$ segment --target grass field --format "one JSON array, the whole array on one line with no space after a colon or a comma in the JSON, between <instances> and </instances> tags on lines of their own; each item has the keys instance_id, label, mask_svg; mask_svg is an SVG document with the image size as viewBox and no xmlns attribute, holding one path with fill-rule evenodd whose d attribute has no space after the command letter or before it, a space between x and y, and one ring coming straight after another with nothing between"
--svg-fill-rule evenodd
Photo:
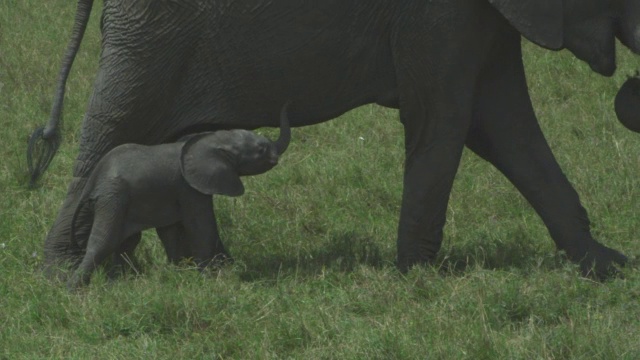
<instances>
[{"instance_id":1,"label":"grass field","mask_svg":"<svg viewBox=\"0 0 640 360\"><path fill-rule=\"evenodd\" d=\"M73 1L1 0L0 5L0 207L0 359L72 358L85 359L250 359L261 358L334 359L640 359L640 273L633 267L625 270L626 279L600 284L579 277L574 266L562 260L538 216L497 170L466 151L451 196L439 267L416 269L403 276L394 269L396 226L400 207L403 140L397 112L375 106L361 107L332 122L293 131L293 143L277 168L264 175L246 179L246 194L238 199L215 198L223 240L237 263L209 276L166 264L160 242L149 232L137 252L142 262L137 274L109 284L102 273L96 274L88 290L70 295L63 286L49 282L40 275L43 240L65 195L77 149L80 122L90 93L99 53L99 11L95 11L68 85L63 145L39 188L28 191L25 154L28 135L48 117L58 67L70 30L75 6ZM611 79L600 77L566 52L552 53L525 43L525 55L531 91L540 122L557 157L588 209L597 239L634 257L640 253L640 135L625 130L614 118L613 97L626 76L640 67L640 58L619 50L619 72ZM266 129L261 131L273 137L274 130Z\"/></svg>"}]
</instances>

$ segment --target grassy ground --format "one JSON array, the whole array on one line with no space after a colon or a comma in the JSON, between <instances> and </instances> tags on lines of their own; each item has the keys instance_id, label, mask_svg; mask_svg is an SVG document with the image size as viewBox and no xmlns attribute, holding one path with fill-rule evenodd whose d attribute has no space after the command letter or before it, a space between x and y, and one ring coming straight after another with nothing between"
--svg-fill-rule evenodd
<instances>
[{"instance_id":1,"label":"grassy ground","mask_svg":"<svg viewBox=\"0 0 640 360\"><path fill-rule=\"evenodd\" d=\"M539 218L508 182L489 165L466 152L451 196L445 239L439 261L448 272L435 268L415 269L404 277L393 268L403 157L401 129L396 112L371 105L357 109L332 122L293 131L294 142L278 167L264 175L246 180L247 195L237 199L215 199L223 238L238 264L206 277L192 270L166 265L160 244L152 234L147 234L138 251L142 264L138 274L110 284L98 273L87 291L73 296L40 276L43 240L65 195L77 147L80 122L90 91L99 51L98 12L94 14L69 82L65 110L64 143L38 190L26 190L26 137L48 117L58 66L70 30L74 9L73 1L2 0L0 8L0 199L0 359L67 358L133 358L182 359L198 358L471 359L640 359L640 275L636 268L626 269L626 279L600 284L578 277L574 267L561 260ZM532 94L539 118L557 157L590 213L595 234L600 240L631 255L640 254L640 136L626 131L614 118L612 99L625 76L640 66L640 60L621 50L619 73L612 79L601 78L567 53L548 52L527 44L525 54Z\"/></svg>"}]
</instances>

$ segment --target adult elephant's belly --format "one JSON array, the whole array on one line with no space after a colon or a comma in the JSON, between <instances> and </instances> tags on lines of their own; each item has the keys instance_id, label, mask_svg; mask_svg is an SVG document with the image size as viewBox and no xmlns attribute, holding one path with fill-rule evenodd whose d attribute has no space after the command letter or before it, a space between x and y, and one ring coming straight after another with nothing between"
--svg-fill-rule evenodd
<instances>
[{"instance_id":1,"label":"adult elephant's belly","mask_svg":"<svg viewBox=\"0 0 640 360\"><path fill-rule=\"evenodd\" d=\"M292 126L304 126L332 119L356 107L369 103L377 103L390 107L397 107L396 74L388 39L389 35L383 32L365 33L376 27L363 27L358 31L359 24L340 23L314 24L289 24L283 20L282 27L267 31L263 29L247 29L251 24L232 24L210 36L203 36L204 43L190 60L185 76L181 78L170 121L164 123L176 124L181 133L220 128L241 128L252 129L264 126L277 126L281 108L286 102L291 101L289 115ZM221 34L234 34L233 41L223 38ZM292 31L298 32L300 36L289 36ZM348 30L339 26L350 26Z\"/></svg>"}]
</instances>

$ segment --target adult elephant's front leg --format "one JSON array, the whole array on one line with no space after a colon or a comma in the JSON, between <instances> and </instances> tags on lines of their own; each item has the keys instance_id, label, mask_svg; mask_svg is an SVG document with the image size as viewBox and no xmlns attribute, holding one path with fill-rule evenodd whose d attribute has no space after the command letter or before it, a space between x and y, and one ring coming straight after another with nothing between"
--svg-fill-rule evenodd
<instances>
[{"instance_id":1,"label":"adult elephant's front leg","mask_svg":"<svg viewBox=\"0 0 640 360\"><path fill-rule=\"evenodd\" d=\"M587 213L581 204L577 193L566 178L551 151L539 126L530 101L521 60L519 43L513 43L513 47L509 49L503 46L501 55L496 49L497 60L494 67L486 70L480 80L473 118L473 124L467 140L467 146L476 153L493 164L498 169L515 185L542 218L558 248L564 250L572 261L579 263L582 271L586 275L595 270L597 277L605 277L615 272L614 263L623 264L627 260L622 254L599 243L592 237Z\"/></svg>"},{"instance_id":2,"label":"adult elephant's front leg","mask_svg":"<svg viewBox=\"0 0 640 360\"><path fill-rule=\"evenodd\" d=\"M66 281L67 270L74 268L79 264L84 251L71 241L71 223L73 215L76 209L83 189L87 180L86 178L73 178L68 188L67 196L60 209L57 217L45 241L44 248L44 261L43 272L48 278L62 281Z\"/></svg>"},{"instance_id":3,"label":"adult elephant's front leg","mask_svg":"<svg viewBox=\"0 0 640 360\"><path fill-rule=\"evenodd\" d=\"M424 22L422 17L406 17L393 40L393 57L397 81L398 103L400 107L400 116L405 132L405 150L406 154L402 201L397 242L397 265L400 271L408 271L413 265L430 263L434 260L441 246L449 197L471 121L471 114L477 76L493 37L494 28L476 20L475 10L485 11L481 6L464 14L453 2L442 1L438 5L413 2L406 7L408 12L428 14L432 8L437 8L440 15L437 20Z\"/></svg>"},{"instance_id":4,"label":"adult elephant's front leg","mask_svg":"<svg viewBox=\"0 0 640 360\"><path fill-rule=\"evenodd\" d=\"M459 160L458 155L461 151L456 147L441 147L437 149L431 149L423 153L411 156L408 160L404 176L404 185L397 244L397 265L402 272L407 271L412 266L418 264L425 264L434 260L441 246L446 218L446 212L451 186Z\"/></svg>"},{"instance_id":5,"label":"adult elephant's front leg","mask_svg":"<svg viewBox=\"0 0 640 360\"><path fill-rule=\"evenodd\" d=\"M456 100L444 97L427 103L415 98L411 100L403 99L400 114L405 129L406 155L402 204L398 231L397 256L397 265L402 272L407 271L412 265L428 263L434 260L441 246L449 196L460 159L468 126L470 115L466 112L463 98Z\"/></svg>"}]
</instances>

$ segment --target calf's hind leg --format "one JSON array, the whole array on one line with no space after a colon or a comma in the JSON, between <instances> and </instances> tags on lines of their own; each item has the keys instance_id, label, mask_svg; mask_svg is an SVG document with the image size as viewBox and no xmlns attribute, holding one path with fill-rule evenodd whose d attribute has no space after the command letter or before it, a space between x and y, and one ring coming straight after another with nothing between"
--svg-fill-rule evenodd
<instances>
[{"instance_id":1,"label":"calf's hind leg","mask_svg":"<svg viewBox=\"0 0 640 360\"><path fill-rule=\"evenodd\" d=\"M100 264L109 256L115 253L121 247L123 240L124 223L126 211L126 202L122 194L115 193L112 198L106 198L98 199L95 204L95 211L92 229L87 243L86 252L80 264L67 284L68 289L72 291L89 284L91 275Z\"/></svg>"}]
</instances>

